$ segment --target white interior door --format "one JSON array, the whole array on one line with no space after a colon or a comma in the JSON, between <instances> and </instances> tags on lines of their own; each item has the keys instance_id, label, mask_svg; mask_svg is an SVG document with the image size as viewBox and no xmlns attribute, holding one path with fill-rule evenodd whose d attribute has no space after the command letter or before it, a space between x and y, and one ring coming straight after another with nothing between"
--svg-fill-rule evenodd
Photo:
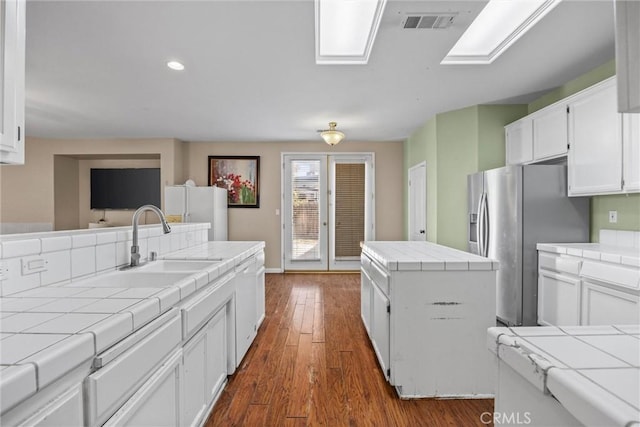
<instances>
[{"instance_id":1,"label":"white interior door","mask_svg":"<svg viewBox=\"0 0 640 427\"><path fill-rule=\"evenodd\" d=\"M416 241L426 241L426 162L423 162L409 169L409 181L408 185L409 191L409 213L408 228L409 240Z\"/></svg>"},{"instance_id":2,"label":"white interior door","mask_svg":"<svg viewBox=\"0 0 640 427\"><path fill-rule=\"evenodd\" d=\"M283 265L285 270L358 270L360 263L360 242L374 239L373 154L349 154L329 155L325 153L310 153L308 154L283 154L283 193L282 217L283 223Z\"/></svg>"},{"instance_id":3,"label":"white interior door","mask_svg":"<svg viewBox=\"0 0 640 427\"><path fill-rule=\"evenodd\" d=\"M327 155L308 154L310 155L284 155L283 160L283 220L284 242L284 270L328 270L327 195Z\"/></svg>"}]
</instances>

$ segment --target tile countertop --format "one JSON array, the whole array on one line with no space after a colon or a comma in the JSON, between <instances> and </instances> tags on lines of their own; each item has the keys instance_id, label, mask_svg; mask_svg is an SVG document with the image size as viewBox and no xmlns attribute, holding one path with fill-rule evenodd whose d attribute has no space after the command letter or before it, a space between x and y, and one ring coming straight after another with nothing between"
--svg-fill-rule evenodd
<instances>
[{"instance_id":1,"label":"tile countertop","mask_svg":"<svg viewBox=\"0 0 640 427\"><path fill-rule=\"evenodd\" d=\"M538 251L542 251L576 256L618 264L635 267L640 267L640 249L632 247L623 247L608 245L597 243L538 243L537 246Z\"/></svg>"},{"instance_id":2,"label":"tile countertop","mask_svg":"<svg viewBox=\"0 0 640 427\"><path fill-rule=\"evenodd\" d=\"M585 425L615 425L626 426L640 422L640 325L598 326L489 328L488 333L488 348L543 393L550 392L572 415Z\"/></svg>"},{"instance_id":3,"label":"tile countertop","mask_svg":"<svg viewBox=\"0 0 640 427\"><path fill-rule=\"evenodd\" d=\"M363 244L363 251L366 255L375 260L389 271L447 270L496 270L500 267L498 261L479 256L466 252L429 242L407 241L370 241Z\"/></svg>"},{"instance_id":4,"label":"tile countertop","mask_svg":"<svg viewBox=\"0 0 640 427\"><path fill-rule=\"evenodd\" d=\"M58 286L39 287L0 298L0 411L6 410L62 376L170 309L182 300L264 248L264 242L206 242L201 245L167 254L164 259L214 259L220 261L209 268L166 287L134 288L107 286L91 287L94 276ZM127 273L112 271L97 276L103 276Z\"/></svg>"}]
</instances>

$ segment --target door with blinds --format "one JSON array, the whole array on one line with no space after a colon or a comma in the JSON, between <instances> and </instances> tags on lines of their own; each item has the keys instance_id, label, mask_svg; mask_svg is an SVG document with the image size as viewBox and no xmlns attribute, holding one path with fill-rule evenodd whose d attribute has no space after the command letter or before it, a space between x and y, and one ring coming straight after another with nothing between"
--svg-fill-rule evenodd
<instances>
[{"instance_id":1,"label":"door with blinds","mask_svg":"<svg viewBox=\"0 0 640 427\"><path fill-rule=\"evenodd\" d=\"M361 241L374 239L373 154L339 154L333 155L313 153L314 154L283 154L283 257L285 270L359 270Z\"/></svg>"}]
</instances>

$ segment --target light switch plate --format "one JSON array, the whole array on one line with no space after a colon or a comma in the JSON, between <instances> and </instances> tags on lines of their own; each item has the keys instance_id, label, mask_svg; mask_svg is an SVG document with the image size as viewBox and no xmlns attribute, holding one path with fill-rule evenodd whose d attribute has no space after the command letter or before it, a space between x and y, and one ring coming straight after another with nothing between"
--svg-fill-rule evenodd
<instances>
[{"instance_id":1,"label":"light switch plate","mask_svg":"<svg viewBox=\"0 0 640 427\"><path fill-rule=\"evenodd\" d=\"M608 215L609 221L609 223L617 223L617 211L609 211L609 217Z\"/></svg>"}]
</instances>

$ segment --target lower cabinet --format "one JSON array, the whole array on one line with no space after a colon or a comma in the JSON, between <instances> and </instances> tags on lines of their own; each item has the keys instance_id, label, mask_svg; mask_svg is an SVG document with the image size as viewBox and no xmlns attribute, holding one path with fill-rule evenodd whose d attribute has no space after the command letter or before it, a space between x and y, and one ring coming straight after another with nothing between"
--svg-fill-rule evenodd
<instances>
[{"instance_id":1,"label":"lower cabinet","mask_svg":"<svg viewBox=\"0 0 640 427\"><path fill-rule=\"evenodd\" d=\"M83 410L82 387L78 385L63 393L44 408L23 422L18 426L31 427L83 426L83 418Z\"/></svg>"},{"instance_id":2,"label":"lower cabinet","mask_svg":"<svg viewBox=\"0 0 640 427\"><path fill-rule=\"evenodd\" d=\"M640 323L640 298L637 294L624 292L601 285L588 280L582 280L582 298L581 321L581 325L631 324L636 324Z\"/></svg>"},{"instance_id":3,"label":"lower cabinet","mask_svg":"<svg viewBox=\"0 0 640 427\"><path fill-rule=\"evenodd\" d=\"M364 268L361 268L361 317L366 330L371 338L371 301L372 283L371 279L367 273Z\"/></svg>"},{"instance_id":4,"label":"lower cabinet","mask_svg":"<svg viewBox=\"0 0 640 427\"><path fill-rule=\"evenodd\" d=\"M264 266L260 266L256 274L256 315L257 327L259 328L263 321L265 317L265 274L266 270Z\"/></svg>"},{"instance_id":5,"label":"lower cabinet","mask_svg":"<svg viewBox=\"0 0 640 427\"><path fill-rule=\"evenodd\" d=\"M182 360L183 372L182 419L180 425L185 426L201 425L208 413L212 404L225 383L226 377L226 311L223 307L218 312L183 348Z\"/></svg>"},{"instance_id":6,"label":"lower cabinet","mask_svg":"<svg viewBox=\"0 0 640 427\"><path fill-rule=\"evenodd\" d=\"M256 335L257 331L256 315L257 311L255 257L236 267L236 296L235 300L236 306L236 367L238 367Z\"/></svg>"},{"instance_id":7,"label":"lower cabinet","mask_svg":"<svg viewBox=\"0 0 640 427\"><path fill-rule=\"evenodd\" d=\"M137 426L171 426L180 425L180 377L182 349L177 349L141 388L107 421L103 426L120 426L124 425Z\"/></svg>"},{"instance_id":8,"label":"lower cabinet","mask_svg":"<svg viewBox=\"0 0 640 427\"><path fill-rule=\"evenodd\" d=\"M390 372L390 365L389 361L390 351L390 323L389 300L387 297L374 282L371 291L371 314L372 332L371 337L373 346L385 377L389 380Z\"/></svg>"},{"instance_id":9,"label":"lower cabinet","mask_svg":"<svg viewBox=\"0 0 640 427\"><path fill-rule=\"evenodd\" d=\"M580 324L580 279L569 275L556 273L540 269L538 280L538 323L541 325L557 325L572 326Z\"/></svg>"}]
</instances>

